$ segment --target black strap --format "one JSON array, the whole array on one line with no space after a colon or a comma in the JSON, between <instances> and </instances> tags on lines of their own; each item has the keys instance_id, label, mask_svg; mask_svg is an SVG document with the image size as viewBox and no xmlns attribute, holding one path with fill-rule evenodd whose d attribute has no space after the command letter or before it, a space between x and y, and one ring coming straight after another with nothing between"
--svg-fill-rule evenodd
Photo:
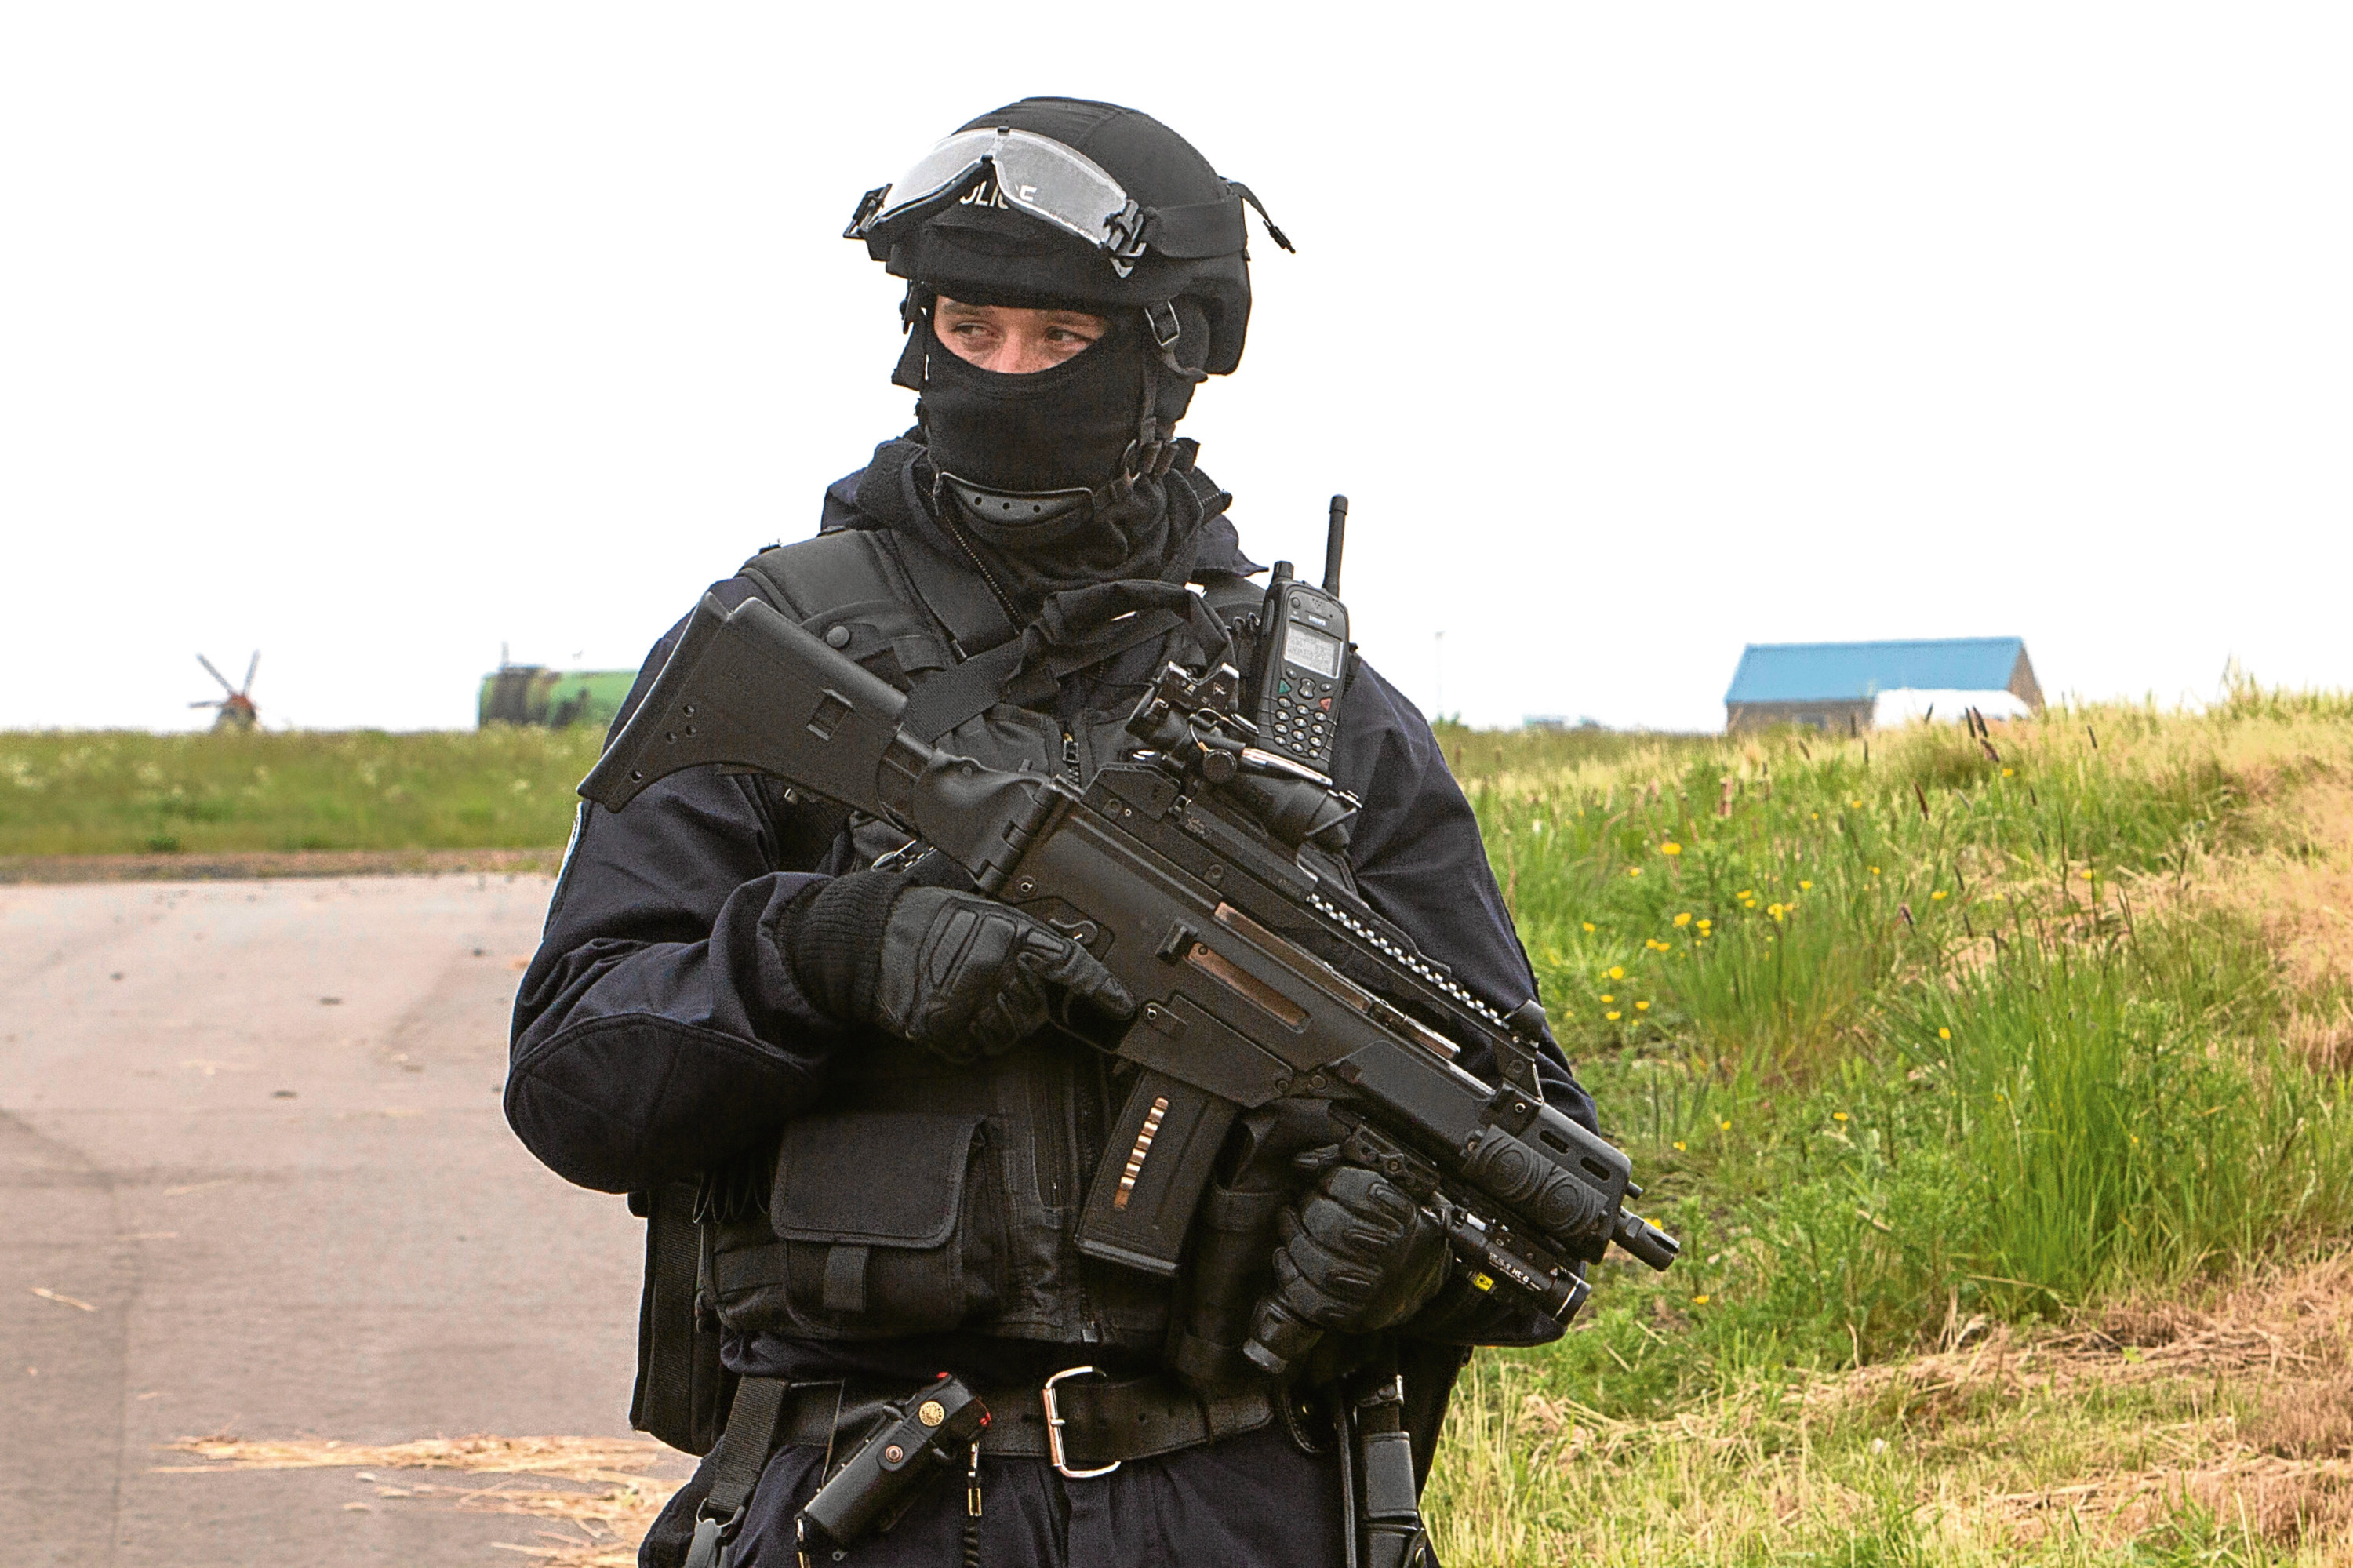
<instances>
[{"instance_id":1,"label":"black strap","mask_svg":"<svg viewBox=\"0 0 2353 1568\"><path fill-rule=\"evenodd\" d=\"M1169 1453L1260 1429L1274 1418L1271 1395L1253 1386L1206 1397L1167 1373L1118 1381L1092 1377L1065 1381L1057 1386L1057 1407L1063 1419L1065 1449L1074 1466L1092 1467ZM907 1386L860 1378L842 1383L794 1384L776 1430L776 1443L818 1448L840 1436L851 1440L871 1429L884 1415L886 1404L907 1398ZM976 1388L991 1419L979 1435L980 1451L991 1457L1043 1460L1050 1453L1039 1383Z\"/></svg>"},{"instance_id":2,"label":"black strap","mask_svg":"<svg viewBox=\"0 0 2353 1568\"><path fill-rule=\"evenodd\" d=\"M1022 641L1015 639L971 657L952 668L934 674L915 685L901 718L901 728L928 745L997 703L1027 652Z\"/></svg>"},{"instance_id":3,"label":"black strap","mask_svg":"<svg viewBox=\"0 0 2353 1568\"><path fill-rule=\"evenodd\" d=\"M864 1379L797 1383L776 1378L742 1377L723 1435L682 1494L702 1495L684 1568L729 1568L749 1500L772 1455L784 1445L825 1448L820 1474L829 1473L837 1436L862 1437L909 1390ZM1094 1467L1174 1452L1262 1428L1274 1418L1273 1396L1258 1387L1206 1396L1165 1373L1128 1380L1071 1379L1056 1388L1066 1454L1073 1466ZM976 1444L979 1454L1040 1460L1050 1457L1040 1385L1033 1383L979 1390L991 1418ZM967 1505L971 1520L979 1515L976 1465L968 1480Z\"/></svg>"},{"instance_id":4,"label":"black strap","mask_svg":"<svg viewBox=\"0 0 2353 1568\"><path fill-rule=\"evenodd\" d=\"M927 745L1003 700L1035 702L1050 695L1064 678L1188 626L1212 655L1229 644L1224 627L1188 589L1166 584L1113 583L1057 594L1049 599L1039 619L1015 641L1003 643L916 684L900 724Z\"/></svg>"},{"instance_id":5,"label":"black strap","mask_svg":"<svg viewBox=\"0 0 2353 1568\"><path fill-rule=\"evenodd\" d=\"M976 567L944 555L912 528L894 532L902 562L921 600L947 630L961 658L967 660L1016 639L1019 632Z\"/></svg>"},{"instance_id":6,"label":"black strap","mask_svg":"<svg viewBox=\"0 0 2353 1568\"><path fill-rule=\"evenodd\" d=\"M1247 232L1240 188L1229 184L1229 195L1214 201L1148 208L1144 231L1148 247L1176 260L1202 260L1238 253L1246 247Z\"/></svg>"},{"instance_id":7,"label":"black strap","mask_svg":"<svg viewBox=\"0 0 2353 1568\"><path fill-rule=\"evenodd\" d=\"M778 1425L792 1385L783 1379L742 1377L723 1435L689 1485L704 1492L685 1568L730 1568L734 1537L740 1529L747 1503L777 1443Z\"/></svg>"}]
</instances>

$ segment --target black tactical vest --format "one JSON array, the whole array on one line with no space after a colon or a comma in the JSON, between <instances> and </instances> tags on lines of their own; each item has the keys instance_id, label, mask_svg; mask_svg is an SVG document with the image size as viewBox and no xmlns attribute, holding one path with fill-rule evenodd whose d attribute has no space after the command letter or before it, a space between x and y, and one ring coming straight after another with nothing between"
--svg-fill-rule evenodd
<instances>
[{"instance_id":1,"label":"black tactical vest","mask_svg":"<svg viewBox=\"0 0 2353 1568\"><path fill-rule=\"evenodd\" d=\"M1163 1352L1215 1378L1243 1335L1237 1321L1263 1280L1229 1279L1173 1319L1168 1283L1081 1255L1072 1242L1082 1200L1124 1087L1104 1056L1045 1035L996 1059L955 1066L922 1049L877 1034L839 1052L820 1100L789 1123L770 1152L713 1183L706 1205L702 1290L726 1328L816 1340L880 1339L952 1330ZM1013 634L984 585L916 539L881 530L849 529L762 552L743 571L765 599L882 678L908 690ZM937 744L997 768L1057 773L1083 788L1099 768L1134 748L1122 713L1088 714L1070 722L999 702L948 730ZM1217 1206L1204 1224L1234 1236L1203 1242L1207 1252L1260 1264L1271 1256L1273 1195ZM853 818L841 828L824 870L865 868L907 841L885 823ZM1262 591L1244 578L1214 573L1204 596L1226 611L1255 607Z\"/></svg>"}]
</instances>

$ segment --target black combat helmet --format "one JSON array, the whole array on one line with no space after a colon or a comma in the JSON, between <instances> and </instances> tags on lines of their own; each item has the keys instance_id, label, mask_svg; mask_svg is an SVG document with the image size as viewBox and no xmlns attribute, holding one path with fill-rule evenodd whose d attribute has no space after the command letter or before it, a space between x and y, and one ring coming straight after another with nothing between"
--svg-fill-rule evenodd
<instances>
[{"instance_id":1,"label":"black combat helmet","mask_svg":"<svg viewBox=\"0 0 2353 1568\"><path fill-rule=\"evenodd\" d=\"M975 118L935 146L896 182L866 193L845 233L910 285L905 315L911 339L893 380L921 392L926 385L931 307L939 292L971 304L1082 307L1113 319L1115 335L1132 336L1147 364L1133 446L1120 461L1114 487L1168 462L1174 427L1203 376L1231 373L1240 359L1250 305L1244 205L1265 211L1247 187L1221 177L1190 143L1151 116L1116 105L1067 98L1030 98ZM976 488L1028 493L1067 487L1005 475ZM1269 218L1268 234L1286 250L1291 244Z\"/></svg>"}]
</instances>

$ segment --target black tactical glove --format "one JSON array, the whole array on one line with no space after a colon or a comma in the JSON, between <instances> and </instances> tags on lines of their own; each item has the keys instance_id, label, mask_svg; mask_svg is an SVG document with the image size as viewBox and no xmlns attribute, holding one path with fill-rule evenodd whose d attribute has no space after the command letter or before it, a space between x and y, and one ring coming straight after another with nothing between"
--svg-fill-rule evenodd
<instances>
[{"instance_id":1,"label":"black tactical glove","mask_svg":"<svg viewBox=\"0 0 2353 1568\"><path fill-rule=\"evenodd\" d=\"M1255 1308L1247 1356L1262 1370L1278 1374L1328 1330L1369 1333L1403 1323L1437 1295L1446 1280L1450 1253L1445 1232L1413 1196L1375 1171L1339 1161L1336 1148L1301 1155L1299 1164L1324 1171L1314 1190L1278 1215L1274 1288Z\"/></svg>"},{"instance_id":2,"label":"black tactical glove","mask_svg":"<svg viewBox=\"0 0 2353 1568\"><path fill-rule=\"evenodd\" d=\"M787 905L776 939L797 985L823 1012L845 1023L874 1026L960 1063L1002 1053L1045 1024L1065 998L1119 1018L1134 1013L1134 1001L1117 979L1080 945L1021 912L980 895L914 884L898 874L868 871L837 876Z\"/></svg>"}]
</instances>

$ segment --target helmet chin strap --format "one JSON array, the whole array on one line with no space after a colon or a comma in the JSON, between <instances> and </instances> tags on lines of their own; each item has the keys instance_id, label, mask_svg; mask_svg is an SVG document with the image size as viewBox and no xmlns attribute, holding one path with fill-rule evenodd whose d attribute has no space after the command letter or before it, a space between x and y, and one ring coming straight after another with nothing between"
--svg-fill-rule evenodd
<instances>
[{"instance_id":1,"label":"helmet chin strap","mask_svg":"<svg viewBox=\"0 0 2353 1568\"><path fill-rule=\"evenodd\" d=\"M997 521L1043 523L1082 506L1098 511L1125 499L1142 478L1164 476L1176 458L1176 427L1188 408L1193 387L1208 378L1205 371L1185 366L1176 351L1188 323L1206 348L1208 330L1207 315L1191 300L1158 302L1142 307L1143 323L1157 351L1145 358L1145 385L1139 389L1137 433L1123 455L1117 473L1100 486L1034 492L996 490L941 470L934 486L934 500L945 490L971 513ZM893 384L921 393L926 385L928 357L937 339L933 321L938 290L912 281L899 310L907 341L892 376Z\"/></svg>"}]
</instances>

